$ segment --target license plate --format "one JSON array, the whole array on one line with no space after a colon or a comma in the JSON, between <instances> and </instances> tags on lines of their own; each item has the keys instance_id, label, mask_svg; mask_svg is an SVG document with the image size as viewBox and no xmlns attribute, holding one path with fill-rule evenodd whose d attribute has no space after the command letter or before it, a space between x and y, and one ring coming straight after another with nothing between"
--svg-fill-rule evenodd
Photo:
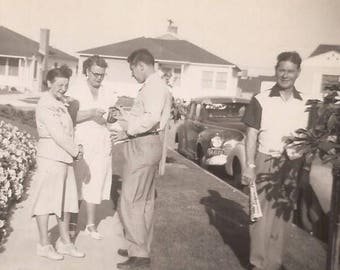
<instances>
[{"instance_id":1,"label":"license plate","mask_svg":"<svg viewBox=\"0 0 340 270\"><path fill-rule=\"evenodd\" d=\"M209 156L213 156L220 155L224 154L224 150L219 148L208 148L207 151L207 155Z\"/></svg>"}]
</instances>

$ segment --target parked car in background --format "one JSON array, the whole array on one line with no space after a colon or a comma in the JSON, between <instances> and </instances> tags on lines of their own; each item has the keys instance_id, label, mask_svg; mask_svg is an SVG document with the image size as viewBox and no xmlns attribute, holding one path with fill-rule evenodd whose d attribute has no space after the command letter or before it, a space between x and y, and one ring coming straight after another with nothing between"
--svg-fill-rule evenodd
<instances>
[{"instance_id":1,"label":"parked car in background","mask_svg":"<svg viewBox=\"0 0 340 270\"><path fill-rule=\"evenodd\" d=\"M227 174L232 175L236 185L240 184L242 171L245 166L245 158L244 141L246 128L241 119L249 102L247 99L224 97L200 97L192 100L188 108L188 112L184 121L177 129L174 142L178 143L178 152L193 160L197 161L202 167L215 166L224 166Z\"/></svg>"},{"instance_id":2,"label":"parked car in background","mask_svg":"<svg viewBox=\"0 0 340 270\"><path fill-rule=\"evenodd\" d=\"M301 227L313 235L324 241L328 241L329 223L329 217L331 200L332 186L333 182L332 167L331 163L325 163L315 156L311 166L310 171L303 171L302 178L301 180L304 182L300 191L297 206L297 213Z\"/></svg>"}]
</instances>

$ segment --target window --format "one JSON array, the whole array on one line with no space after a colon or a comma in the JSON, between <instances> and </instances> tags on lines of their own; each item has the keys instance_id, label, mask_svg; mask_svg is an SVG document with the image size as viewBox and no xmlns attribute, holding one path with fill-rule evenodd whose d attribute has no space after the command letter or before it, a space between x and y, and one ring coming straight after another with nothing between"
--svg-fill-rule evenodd
<instances>
[{"instance_id":1,"label":"window","mask_svg":"<svg viewBox=\"0 0 340 270\"><path fill-rule=\"evenodd\" d=\"M5 75L6 67L7 58L1 57L0 58L0 75Z\"/></svg>"},{"instance_id":2,"label":"window","mask_svg":"<svg viewBox=\"0 0 340 270\"><path fill-rule=\"evenodd\" d=\"M172 66L164 64L160 64L159 67L163 74L163 78L166 82L166 83L172 87L173 86L180 86L181 80L181 68L176 68Z\"/></svg>"},{"instance_id":3,"label":"window","mask_svg":"<svg viewBox=\"0 0 340 270\"><path fill-rule=\"evenodd\" d=\"M227 85L227 79L228 73L226 72L217 72L216 76L216 80L215 87L217 89L226 89Z\"/></svg>"},{"instance_id":4,"label":"window","mask_svg":"<svg viewBox=\"0 0 340 270\"><path fill-rule=\"evenodd\" d=\"M202 74L202 88L212 88L213 86L213 72L211 71L203 71Z\"/></svg>"},{"instance_id":5,"label":"window","mask_svg":"<svg viewBox=\"0 0 340 270\"><path fill-rule=\"evenodd\" d=\"M9 58L8 61L9 59L8 63L9 67L8 71L8 75L13 76L18 76L19 70L19 59L15 58Z\"/></svg>"},{"instance_id":6,"label":"window","mask_svg":"<svg viewBox=\"0 0 340 270\"><path fill-rule=\"evenodd\" d=\"M326 90L328 89L326 88L336 85L340 85L340 75L322 75L322 79L321 90L322 92Z\"/></svg>"},{"instance_id":7,"label":"window","mask_svg":"<svg viewBox=\"0 0 340 270\"><path fill-rule=\"evenodd\" d=\"M181 82L181 69L179 68L174 68L173 77L173 85L176 86L180 86Z\"/></svg>"}]
</instances>

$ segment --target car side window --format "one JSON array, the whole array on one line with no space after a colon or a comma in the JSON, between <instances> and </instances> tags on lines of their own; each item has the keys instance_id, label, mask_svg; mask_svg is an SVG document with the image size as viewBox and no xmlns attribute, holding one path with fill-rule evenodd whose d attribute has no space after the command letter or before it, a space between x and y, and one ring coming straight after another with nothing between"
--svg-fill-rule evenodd
<instances>
[{"instance_id":1,"label":"car side window","mask_svg":"<svg viewBox=\"0 0 340 270\"><path fill-rule=\"evenodd\" d=\"M195 115L196 103L192 102L190 105L190 110L188 115L188 119L194 119Z\"/></svg>"}]
</instances>

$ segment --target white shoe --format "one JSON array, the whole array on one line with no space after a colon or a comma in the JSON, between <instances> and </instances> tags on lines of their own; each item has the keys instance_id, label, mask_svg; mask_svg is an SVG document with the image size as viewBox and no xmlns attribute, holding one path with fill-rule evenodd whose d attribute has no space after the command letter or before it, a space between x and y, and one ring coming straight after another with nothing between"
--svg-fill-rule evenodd
<instances>
[{"instance_id":1,"label":"white shoe","mask_svg":"<svg viewBox=\"0 0 340 270\"><path fill-rule=\"evenodd\" d=\"M72 243L64 244L59 238L56 243L56 248L58 252L58 253L62 254L67 255L78 258L82 258L85 257L85 253L78 250L77 250L76 246Z\"/></svg>"},{"instance_id":2,"label":"white shoe","mask_svg":"<svg viewBox=\"0 0 340 270\"><path fill-rule=\"evenodd\" d=\"M84 229L85 234L90 236L94 239L99 240L103 239L103 236L95 230L96 231L90 231L89 228L90 227L94 226L94 224L90 224L86 226L85 231Z\"/></svg>"},{"instance_id":3,"label":"white shoe","mask_svg":"<svg viewBox=\"0 0 340 270\"><path fill-rule=\"evenodd\" d=\"M46 257L47 258L53 260L63 260L64 257L56 251L52 245L51 244L42 246L43 245L37 244L37 247L36 252L38 256Z\"/></svg>"}]
</instances>

